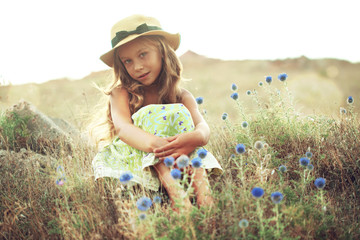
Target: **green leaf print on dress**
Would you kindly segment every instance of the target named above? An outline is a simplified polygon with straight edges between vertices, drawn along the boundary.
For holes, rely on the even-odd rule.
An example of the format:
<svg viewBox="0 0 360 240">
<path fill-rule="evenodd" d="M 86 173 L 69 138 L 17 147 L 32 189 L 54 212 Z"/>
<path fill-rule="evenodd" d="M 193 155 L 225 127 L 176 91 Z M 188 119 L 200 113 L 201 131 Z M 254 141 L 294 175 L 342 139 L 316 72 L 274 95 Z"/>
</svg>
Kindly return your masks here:
<svg viewBox="0 0 360 240">
<path fill-rule="evenodd" d="M 160 182 L 155 171 L 151 166 L 155 165 L 160 160 L 155 158 L 153 153 L 147 153 L 134 148 L 128 145 L 116 137 L 111 143 L 103 148 L 94 158 L 92 164 L 94 171 L 95 179 L 103 177 L 110 177 L 119 178 L 122 172 L 130 171 L 133 175 L 132 183 L 142 184 L 145 187 L 157 191 L 160 185 Z M 183 104 L 152 104 L 141 108 L 131 116 L 134 124 L 145 131 L 161 137 L 168 137 L 194 130 L 194 124 L 189 111 Z M 215 173 L 221 173 L 222 169 L 220 165 L 213 155 L 209 153 L 207 158 L 203 159 L 203 167 L 207 169 L 216 169 Z M 196 150 L 191 154 L 195 156 Z"/>
</svg>

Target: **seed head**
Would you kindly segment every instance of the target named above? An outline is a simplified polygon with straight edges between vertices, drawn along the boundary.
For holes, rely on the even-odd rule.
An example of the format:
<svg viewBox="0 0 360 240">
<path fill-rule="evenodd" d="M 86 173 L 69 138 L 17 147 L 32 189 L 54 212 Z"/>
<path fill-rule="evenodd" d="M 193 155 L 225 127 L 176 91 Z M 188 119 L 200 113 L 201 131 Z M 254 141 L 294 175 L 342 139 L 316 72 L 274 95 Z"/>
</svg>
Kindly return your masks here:
<svg viewBox="0 0 360 240">
<path fill-rule="evenodd" d="M 249 226 L 249 222 L 245 219 L 243 219 L 239 221 L 239 227 L 243 229 L 248 227 Z"/>
<path fill-rule="evenodd" d="M 160 204 L 161 202 L 162 201 L 160 196 L 156 196 L 153 198 L 153 202 L 157 204 Z"/>
<path fill-rule="evenodd" d="M 287 170 L 286 166 L 282 165 L 279 167 L 279 171 L 283 173 L 285 173 Z"/>
<path fill-rule="evenodd" d="M 310 171 L 311 171 L 315 168 L 314 167 L 312 164 L 308 164 L 310 165 L 307 165 L 307 169 Z"/>
<path fill-rule="evenodd" d="M 271 195 L 271 199 L 274 204 L 278 204 L 282 201 L 283 197 L 283 194 L 279 192 L 273 192 Z"/>
<path fill-rule="evenodd" d="M 347 111 L 345 108 L 340 107 L 340 114 L 344 115 L 348 112 Z"/>
<path fill-rule="evenodd" d="M 181 154 L 181 156 L 177 158 L 176 163 L 176 165 L 180 168 L 184 168 L 188 166 L 189 164 L 189 158 L 188 156 L 183 154 L 182 156 Z"/>
<path fill-rule="evenodd" d="M 145 213 L 140 213 L 139 216 L 138 216 L 140 220 L 145 220 L 147 216 Z"/>
<path fill-rule="evenodd" d="M 248 122 L 247 121 L 243 121 L 241 125 L 243 129 L 244 128 L 247 128 L 248 126 Z"/>
<path fill-rule="evenodd" d="M 256 141 L 254 145 L 254 148 L 258 150 L 261 150 L 264 146 L 262 142 L 260 141 Z"/>
</svg>

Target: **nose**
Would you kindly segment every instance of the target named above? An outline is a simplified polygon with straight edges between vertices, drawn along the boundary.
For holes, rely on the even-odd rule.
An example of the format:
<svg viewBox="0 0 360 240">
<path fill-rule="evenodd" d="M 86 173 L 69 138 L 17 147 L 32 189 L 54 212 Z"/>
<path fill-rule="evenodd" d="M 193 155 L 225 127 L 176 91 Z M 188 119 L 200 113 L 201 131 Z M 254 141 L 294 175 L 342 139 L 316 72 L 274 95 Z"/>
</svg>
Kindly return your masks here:
<svg viewBox="0 0 360 240">
<path fill-rule="evenodd" d="M 144 69 L 143 68 L 143 63 L 142 65 L 141 61 L 136 61 L 134 64 L 134 68 L 136 71 Z"/>
</svg>

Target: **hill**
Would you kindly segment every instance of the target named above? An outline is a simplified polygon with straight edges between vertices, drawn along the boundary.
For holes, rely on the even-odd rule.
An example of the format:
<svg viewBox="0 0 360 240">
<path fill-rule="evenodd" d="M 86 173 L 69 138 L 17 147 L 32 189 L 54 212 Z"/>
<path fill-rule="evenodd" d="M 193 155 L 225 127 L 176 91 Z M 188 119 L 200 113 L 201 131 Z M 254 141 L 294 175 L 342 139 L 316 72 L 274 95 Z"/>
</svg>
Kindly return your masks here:
<svg viewBox="0 0 360 240">
<path fill-rule="evenodd" d="M 285 72 L 289 75 L 287 83 L 296 101 L 296 109 L 307 114 L 318 113 L 337 116 L 340 107 L 345 105 L 345 100 L 348 95 L 359 96 L 360 90 L 360 63 L 351 63 L 347 61 L 334 59 L 309 59 L 303 56 L 298 58 L 277 60 L 254 60 L 226 61 L 219 59 L 212 59 L 197 54 L 189 50 L 180 57 L 184 67 L 184 77 L 190 81 L 184 81 L 183 86 L 189 89 L 195 97 L 202 96 L 205 100 L 202 107 L 206 109 L 210 119 L 219 119 L 223 111 L 231 114 L 235 110 L 232 106 L 230 97 L 231 91 L 230 87 L 232 83 L 237 84 L 240 98 L 245 104 L 252 104 L 244 92 L 255 89 L 260 93 L 265 90 L 257 85 L 260 81 L 265 82 L 265 76 L 272 75 L 275 87 L 279 84 L 277 77 L 279 73 Z M 107 82 L 111 81 L 112 75 L 110 69 L 98 72 L 93 72 L 81 79 L 77 80 L 61 79 L 53 80 L 40 84 L 28 84 L 13 86 L 0 86 L 0 108 L 4 109 L 11 105 L 16 103 L 21 99 L 25 99 L 33 104 L 40 110 L 52 117 L 63 118 L 79 126 L 83 123 L 83 117 L 91 113 L 102 94 L 92 86 L 92 81 L 101 86 L 105 86 Z"/>
</svg>

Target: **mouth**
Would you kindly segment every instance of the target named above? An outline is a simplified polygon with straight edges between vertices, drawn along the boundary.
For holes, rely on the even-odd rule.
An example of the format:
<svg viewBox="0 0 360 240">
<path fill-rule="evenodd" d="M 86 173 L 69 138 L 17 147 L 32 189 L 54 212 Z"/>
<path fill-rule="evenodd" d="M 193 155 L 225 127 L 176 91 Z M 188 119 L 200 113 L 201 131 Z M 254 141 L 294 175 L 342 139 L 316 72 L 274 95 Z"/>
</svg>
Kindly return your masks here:
<svg viewBox="0 0 360 240">
<path fill-rule="evenodd" d="M 148 73 L 143 74 L 138 77 L 139 79 L 143 79 L 147 77 L 148 76 L 150 72 L 146 72 Z"/>
</svg>

